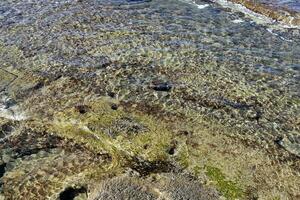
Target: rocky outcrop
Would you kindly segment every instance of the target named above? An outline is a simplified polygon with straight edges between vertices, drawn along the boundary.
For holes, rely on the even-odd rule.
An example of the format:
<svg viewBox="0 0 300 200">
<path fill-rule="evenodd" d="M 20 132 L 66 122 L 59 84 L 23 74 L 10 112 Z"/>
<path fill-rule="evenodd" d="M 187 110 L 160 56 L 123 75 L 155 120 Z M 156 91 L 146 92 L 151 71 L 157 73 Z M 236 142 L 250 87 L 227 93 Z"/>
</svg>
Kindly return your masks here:
<svg viewBox="0 0 300 200">
<path fill-rule="evenodd" d="M 273 3 L 269 1 L 263 1 L 243 0 L 229 0 L 235 3 L 238 3 L 243 5 L 249 9 L 254 11 L 255 12 L 262 14 L 273 19 L 285 24 L 295 26 L 300 26 L 300 12 L 298 11 L 294 11 L 293 9 L 283 6 L 285 5 L 280 5 Z"/>
</svg>

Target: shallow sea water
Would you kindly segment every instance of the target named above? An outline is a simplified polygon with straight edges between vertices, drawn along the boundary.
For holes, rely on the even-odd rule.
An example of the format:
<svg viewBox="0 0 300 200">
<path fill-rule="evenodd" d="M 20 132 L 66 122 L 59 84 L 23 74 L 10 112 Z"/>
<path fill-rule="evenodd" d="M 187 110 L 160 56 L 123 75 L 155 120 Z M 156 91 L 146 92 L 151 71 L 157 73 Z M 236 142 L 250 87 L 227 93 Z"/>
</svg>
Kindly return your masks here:
<svg viewBox="0 0 300 200">
<path fill-rule="evenodd" d="M 58 1 L 46 0 L 0 0 L 0 77 L 6 77 L 0 80 L 0 118 L 15 119 L 10 116 L 22 116 L 15 120 L 28 118 L 51 119 L 57 110 L 61 111 L 76 103 L 75 100 L 103 96 L 110 96 L 127 105 L 147 105 L 152 114 L 159 107 L 155 115 L 162 115 L 167 112 L 173 115 L 195 113 L 213 120 L 227 127 L 237 128 L 241 133 L 230 136 L 258 142 L 258 146 L 277 146 L 295 157 L 300 156 L 300 52 L 300 28 L 285 28 L 274 22 L 233 9 L 203 0 L 192 1 L 188 0 L 97 0 L 77 1 L 65 0 Z M 43 90 L 44 85 L 54 85 L 65 78 L 75 79 L 72 91 L 67 90 L 68 84 L 49 94 Z M 69 95 L 65 104 L 57 104 L 56 101 L 63 97 L 64 92 Z M 294 9 L 299 9 L 298 4 L 288 3 Z M 43 80 L 42 84 L 31 83 L 36 79 Z M 5 99 L 9 99 L 14 104 L 10 107 Z"/>
</svg>

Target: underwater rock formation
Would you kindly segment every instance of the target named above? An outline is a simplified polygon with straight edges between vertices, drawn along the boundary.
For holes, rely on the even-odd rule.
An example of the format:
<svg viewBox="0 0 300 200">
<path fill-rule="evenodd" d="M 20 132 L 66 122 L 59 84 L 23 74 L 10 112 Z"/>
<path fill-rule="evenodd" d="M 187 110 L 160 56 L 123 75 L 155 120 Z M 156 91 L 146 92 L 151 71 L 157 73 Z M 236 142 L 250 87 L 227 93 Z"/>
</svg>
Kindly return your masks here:
<svg viewBox="0 0 300 200">
<path fill-rule="evenodd" d="M 231 12 L 215 4 L 201 9 L 181 1 L 129 1 L 125 0 L 55 1 L 48 0 L 18 1 L 2 0 L 0 6 L 0 200 L 29 199 L 164 199 L 297 199 L 299 195 L 299 171 L 300 167 L 299 152 L 299 83 L 300 39 L 298 30 L 275 30 L 273 35 L 266 27 L 256 24 L 239 13 Z M 238 24 L 235 20 L 244 21 Z"/>
</svg>

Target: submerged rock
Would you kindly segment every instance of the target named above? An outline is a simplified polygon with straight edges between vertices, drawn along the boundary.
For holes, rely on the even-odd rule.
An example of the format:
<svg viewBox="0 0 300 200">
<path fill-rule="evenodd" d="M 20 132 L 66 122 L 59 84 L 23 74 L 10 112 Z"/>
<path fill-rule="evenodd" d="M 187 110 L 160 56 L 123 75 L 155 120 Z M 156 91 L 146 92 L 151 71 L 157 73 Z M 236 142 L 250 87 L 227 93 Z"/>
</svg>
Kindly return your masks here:
<svg viewBox="0 0 300 200">
<path fill-rule="evenodd" d="M 110 199 L 127 197 L 131 199 L 214 199 L 218 198 L 237 199 L 296 199 L 299 195 L 299 158 L 293 153 L 299 142 L 296 138 L 299 131 L 299 74 L 294 65 L 300 60 L 300 37 L 286 30 L 269 31 L 266 27 L 256 24 L 245 16 L 220 7 L 213 3 L 201 10 L 193 4 L 173 0 L 155 1 L 101 0 L 80 1 L 24 0 L 18 1 L 2 0 L 0 4 L 0 103 L 0 155 L 1 185 L 0 198 L 11 199 Z M 284 148 L 280 148 L 273 140 L 279 135 L 290 136 L 281 142 Z"/>
<path fill-rule="evenodd" d="M 152 86 L 152 87 L 155 91 L 159 91 L 168 92 L 172 89 L 173 86 L 171 84 L 167 83 L 157 83 Z"/>
</svg>

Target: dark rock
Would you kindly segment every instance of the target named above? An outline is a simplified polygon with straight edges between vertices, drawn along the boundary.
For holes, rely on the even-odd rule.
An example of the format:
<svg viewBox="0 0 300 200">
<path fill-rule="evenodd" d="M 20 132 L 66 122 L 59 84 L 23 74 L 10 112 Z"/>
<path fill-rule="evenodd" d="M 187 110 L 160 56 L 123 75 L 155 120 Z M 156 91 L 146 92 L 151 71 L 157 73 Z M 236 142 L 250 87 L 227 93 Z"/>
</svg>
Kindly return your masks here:
<svg viewBox="0 0 300 200">
<path fill-rule="evenodd" d="M 168 154 L 170 155 L 174 155 L 177 147 L 178 142 L 174 140 L 171 142 L 171 145 L 168 150 Z"/>
<path fill-rule="evenodd" d="M 112 110 L 117 110 L 118 109 L 118 105 L 116 104 L 112 104 L 111 107 Z"/>
<path fill-rule="evenodd" d="M 76 188 L 70 187 L 66 188 L 63 192 L 60 193 L 59 198 L 61 200 L 71 200 L 75 199 L 75 197 L 80 195 L 81 194 L 87 194 L 87 190 L 86 188 L 82 186 L 83 187 Z"/>
<path fill-rule="evenodd" d="M 74 107 L 76 108 L 75 109 L 81 114 L 85 114 L 87 111 L 88 113 L 89 107 L 85 105 L 78 105 Z"/>
<path fill-rule="evenodd" d="M 152 86 L 152 89 L 156 91 L 159 91 L 168 92 L 172 89 L 172 85 L 168 83 L 158 83 L 160 84 L 156 84 Z"/>
<path fill-rule="evenodd" d="M 277 144 L 280 148 L 281 146 L 282 148 L 281 143 L 283 139 L 283 137 L 281 136 L 279 137 L 274 140 L 275 144 Z"/>
<path fill-rule="evenodd" d="M 109 92 L 106 94 L 112 98 L 113 98 L 117 95 L 113 92 Z"/>
<path fill-rule="evenodd" d="M 1 131 L 6 132 L 4 133 L 9 133 L 13 131 L 15 129 L 12 127 L 13 126 L 7 123 L 5 125 L 4 123 L 1 127 Z"/>
<path fill-rule="evenodd" d="M 168 154 L 173 155 L 175 154 L 176 147 L 174 146 L 173 146 L 169 148 L 168 153 Z"/>
<path fill-rule="evenodd" d="M 33 90 L 38 90 L 44 87 L 45 83 L 44 85 L 44 82 L 39 82 L 33 86 L 32 89 Z"/>
<path fill-rule="evenodd" d="M 0 165 L 0 178 L 4 175 L 5 171 L 6 163 L 4 163 Z"/>
</svg>

